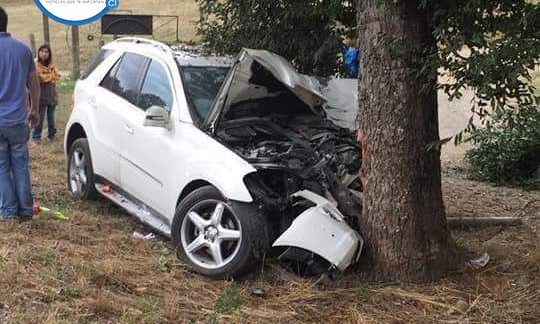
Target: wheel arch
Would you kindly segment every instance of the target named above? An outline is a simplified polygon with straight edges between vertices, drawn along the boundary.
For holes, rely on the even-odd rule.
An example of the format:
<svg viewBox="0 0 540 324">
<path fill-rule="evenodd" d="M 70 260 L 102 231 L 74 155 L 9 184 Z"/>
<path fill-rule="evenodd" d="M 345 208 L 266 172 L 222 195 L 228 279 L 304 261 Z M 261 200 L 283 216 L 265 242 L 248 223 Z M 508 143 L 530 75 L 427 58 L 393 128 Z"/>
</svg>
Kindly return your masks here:
<svg viewBox="0 0 540 324">
<path fill-rule="evenodd" d="M 225 183 L 218 181 L 212 177 L 210 179 L 202 177 L 199 177 L 190 181 L 188 184 L 184 186 L 179 195 L 176 202 L 176 206 L 188 195 L 192 192 L 202 187 L 206 186 L 210 186 L 218 190 L 224 198 L 236 201 L 245 202 L 252 202 L 253 198 L 243 182 L 242 181 L 243 188 L 239 188 L 227 183 Z"/>
<path fill-rule="evenodd" d="M 219 189 L 215 186 L 206 180 L 198 179 L 199 180 L 194 180 L 187 184 L 182 190 L 176 202 L 176 206 L 178 206 L 183 199 L 190 193 L 200 188 L 207 186 L 211 186 L 215 188 L 219 191 Z"/>
<path fill-rule="evenodd" d="M 69 129 L 68 133 L 66 137 L 66 141 L 65 148 L 66 154 L 68 153 L 71 147 L 76 140 L 82 138 L 87 138 L 87 134 L 82 125 L 78 123 L 74 123 Z"/>
</svg>

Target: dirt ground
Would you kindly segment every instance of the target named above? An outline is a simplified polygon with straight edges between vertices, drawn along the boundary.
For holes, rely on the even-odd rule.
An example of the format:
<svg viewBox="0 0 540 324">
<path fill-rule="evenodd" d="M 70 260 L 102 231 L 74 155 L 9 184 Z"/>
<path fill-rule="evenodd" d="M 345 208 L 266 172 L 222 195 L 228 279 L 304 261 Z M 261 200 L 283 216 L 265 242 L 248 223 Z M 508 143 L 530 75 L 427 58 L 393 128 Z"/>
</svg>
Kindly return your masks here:
<svg viewBox="0 0 540 324">
<path fill-rule="evenodd" d="M 268 260 L 253 274 L 238 282 L 210 280 L 195 274 L 175 257 L 169 241 L 162 238 L 145 241 L 132 238 L 132 232 L 143 229 L 139 223 L 108 202 L 102 200 L 82 203 L 73 201 L 66 190 L 65 163 L 61 142 L 45 143 L 31 151 L 35 198 L 44 206 L 64 212 L 70 219 L 62 222 L 43 215 L 28 224 L 0 224 L 0 323 L 289 323 L 540 323 L 540 244 L 539 231 L 540 192 L 527 192 L 517 189 L 495 187 L 466 179 L 463 163 L 458 159 L 461 148 L 450 146 L 443 148 L 453 159 L 444 158 L 443 188 L 446 206 L 449 216 L 522 216 L 526 225 L 515 227 L 468 228 L 452 231 L 458 244 L 480 254 L 487 250 L 492 259 L 484 269 L 451 274 L 446 278 L 434 283 L 419 285 L 392 283 L 381 285 L 361 281 L 358 270 L 352 269 L 333 282 L 299 278 L 283 270 L 273 260 Z M 61 135 L 69 110 L 71 83 L 61 85 L 61 103 L 58 116 Z M 262 289 L 263 297 L 252 293 L 254 287 Z"/>
</svg>

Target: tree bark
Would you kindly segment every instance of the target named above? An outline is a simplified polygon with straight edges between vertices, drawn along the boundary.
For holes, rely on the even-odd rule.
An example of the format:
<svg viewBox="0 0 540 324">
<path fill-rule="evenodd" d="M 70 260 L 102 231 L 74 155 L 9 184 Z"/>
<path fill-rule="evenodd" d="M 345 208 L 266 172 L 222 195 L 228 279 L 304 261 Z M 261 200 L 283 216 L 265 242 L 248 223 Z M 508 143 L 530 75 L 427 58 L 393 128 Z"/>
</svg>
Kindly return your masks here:
<svg viewBox="0 0 540 324">
<path fill-rule="evenodd" d="M 430 280 L 443 272 L 451 254 L 452 246 L 446 221 L 441 188 L 440 152 L 436 149 L 428 149 L 429 144 L 439 140 L 437 107 L 436 74 L 434 70 L 419 76 L 420 60 L 425 55 L 436 51 L 436 45 L 426 12 L 418 8 L 418 1 L 408 0 L 395 2 L 391 0 L 359 0 L 358 20 L 360 40 L 359 124 L 358 139 L 362 147 L 362 167 L 359 174 L 363 184 L 363 210 L 359 220 L 362 233 L 367 239 L 368 244 L 367 251 L 372 277 L 377 280 L 395 280 L 412 282 Z"/>
</svg>

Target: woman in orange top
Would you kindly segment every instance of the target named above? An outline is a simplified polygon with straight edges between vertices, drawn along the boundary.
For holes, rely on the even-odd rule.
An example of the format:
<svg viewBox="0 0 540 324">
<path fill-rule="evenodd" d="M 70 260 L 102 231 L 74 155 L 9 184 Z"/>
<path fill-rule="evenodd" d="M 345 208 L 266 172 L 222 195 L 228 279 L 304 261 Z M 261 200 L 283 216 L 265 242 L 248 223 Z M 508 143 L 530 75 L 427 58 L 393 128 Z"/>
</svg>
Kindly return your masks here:
<svg viewBox="0 0 540 324">
<path fill-rule="evenodd" d="M 39 114 L 40 116 L 39 123 L 33 130 L 32 138 L 35 143 L 40 143 L 41 139 L 41 135 L 45 117 L 47 117 L 48 131 L 48 140 L 54 140 L 57 132 L 55 122 L 55 111 L 57 103 L 57 96 L 56 85 L 60 79 L 60 75 L 57 68 L 52 59 L 52 52 L 49 45 L 46 44 L 39 47 L 38 54 L 36 61 L 36 68 L 40 84 L 41 91 L 39 109 Z"/>
</svg>

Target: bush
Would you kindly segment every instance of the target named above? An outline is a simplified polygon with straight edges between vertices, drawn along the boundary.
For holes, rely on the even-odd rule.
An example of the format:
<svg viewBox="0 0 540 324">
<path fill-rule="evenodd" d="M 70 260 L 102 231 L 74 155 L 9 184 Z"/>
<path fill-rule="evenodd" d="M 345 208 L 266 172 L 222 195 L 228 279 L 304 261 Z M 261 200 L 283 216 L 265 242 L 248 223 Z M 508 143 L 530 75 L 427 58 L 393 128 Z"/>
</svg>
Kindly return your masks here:
<svg viewBox="0 0 540 324">
<path fill-rule="evenodd" d="M 465 156 L 471 167 L 471 174 L 475 179 L 492 182 L 498 184 L 523 186 L 529 189 L 540 190 L 540 108 L 530 106 L 515 112 L 511 112 L 504 115 L 495 116 L 487 127 L 473 131 L 470 138 L 474 146 Z"/>
</svg>

